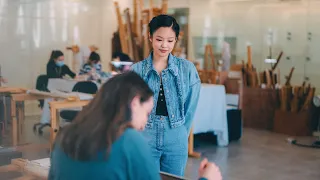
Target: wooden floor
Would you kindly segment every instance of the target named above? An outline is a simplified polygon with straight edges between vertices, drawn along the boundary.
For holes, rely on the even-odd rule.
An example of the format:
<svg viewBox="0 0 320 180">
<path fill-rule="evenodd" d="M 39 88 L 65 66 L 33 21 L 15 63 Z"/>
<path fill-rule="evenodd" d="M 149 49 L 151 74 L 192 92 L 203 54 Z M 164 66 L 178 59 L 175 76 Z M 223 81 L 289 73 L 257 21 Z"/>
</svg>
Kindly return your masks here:
<svg viewBox="0 0 320 180">
<path fill-rule="evenodd" d="M 196 145 L 195 150 L 202 153 L 202 155 L 212 161 L 216 162 L 219 166 L 223 174 L 224 180 L 320 180 L 320 149 L 304 148 L 291 145 L 286 142 L 287 136 L 273 133 L 265 131 L 261 131 L 249 129 L 244 129 L 244 134 L 241 141 L 232 143 L 227 147 L 218 147 L 207 140 L 206 141 L 196 138 Z M 49 128 L 45 129 L 44 135 L 40 137 L 34 134 L 32 130 L 32 125 L 39 121 L 39 117 L 28 117 L 25 124 L 24 139 L 19 142 L 20 146 L 16 150 L 21 153 L 22 158 L 31 160 L 49 157 L 49 148 L 48 144 L 49 134 Z M 189 158 L 186 170 L 185 176 L 190 179 L 197 179 L 197 169 L 201 159 L 195 159 Z M 0 179 L 3 180 L 20 178 L 22 174 L 18 172 L 0 172 Z M 1 136 L 0 141 L 0 146 L 5 147 L 10 147 L 11 141 L 11 137 L 10 128 L 8 128 L 5 136 Z M 4 157 L 0 155 L 0 165 L 6 165 L 10 160 L 10 156 Z M 310 138 L 300 138 L 306 143 L 310 142 L 314 139 Z"/>
</svg>

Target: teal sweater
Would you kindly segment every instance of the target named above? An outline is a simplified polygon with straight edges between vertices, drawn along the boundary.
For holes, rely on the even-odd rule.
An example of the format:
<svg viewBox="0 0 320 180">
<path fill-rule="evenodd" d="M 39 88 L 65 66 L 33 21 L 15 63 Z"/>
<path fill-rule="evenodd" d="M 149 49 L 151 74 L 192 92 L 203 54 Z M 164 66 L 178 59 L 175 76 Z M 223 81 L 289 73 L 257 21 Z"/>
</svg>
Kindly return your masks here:
<svg viewBox="0 0 320 180">
<path fill-rule="evenodd" d="M 94 161 L 82 162 L 75 160 L 69 157 L 56 145 L 51 155 L 51 165 L 48 180 L 86 180 L 90 179 L 95 180 L 108 180 L 106 179 L 115 180 L 126 180 L 130 179 L 149 180 L 160 180 L 160 175 L 155 165 L 148 147 L 141 133 L 133 129 L 129 128 L 113 143 L 108 159 L 104 159 L 103 156 L 106 151 L 102 151 L 97 154 L 98 159 Z"/>
</svg>

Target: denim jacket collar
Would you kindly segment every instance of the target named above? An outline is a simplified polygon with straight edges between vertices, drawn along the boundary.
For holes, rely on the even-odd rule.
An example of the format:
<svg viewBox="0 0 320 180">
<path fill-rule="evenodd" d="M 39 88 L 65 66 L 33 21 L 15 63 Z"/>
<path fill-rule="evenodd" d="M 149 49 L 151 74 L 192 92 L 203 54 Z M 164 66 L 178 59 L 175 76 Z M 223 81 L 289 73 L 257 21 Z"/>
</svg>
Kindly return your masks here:
<svg viewBox="0 0 320 180">
<path fill-rule="evenodd" d="M 178 69 L 177 60 L 175 56 L 173 56 L 170 52 L 168 59 L 168 67 L 167 69 L 173 74 L 171 75 L 178 76 Z M 153 60 L 152 62 L 153 56 L 153 50 L 146 59 L 145 73 L 144 76 L 146 78 L 152 70 L 156 71 L 153 66 Z"/>
</svg>

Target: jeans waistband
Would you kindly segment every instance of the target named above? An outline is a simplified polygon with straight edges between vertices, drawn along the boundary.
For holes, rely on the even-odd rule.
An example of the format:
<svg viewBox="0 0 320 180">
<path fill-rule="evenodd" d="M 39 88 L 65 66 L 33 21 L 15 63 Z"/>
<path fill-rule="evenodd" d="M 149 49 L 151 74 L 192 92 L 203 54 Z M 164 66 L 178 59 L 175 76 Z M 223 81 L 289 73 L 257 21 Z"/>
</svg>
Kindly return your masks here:
<svg viewBox="0 0 320 180">
<path fill-rule="evenodd" d="M 156 129 L 155 128 L 160 126 L 161 127 L 165 129 L 169 129 L 171 128 L 170 125 L 170 121 L 168 116 L 164 116 L 156 115 L 154 119 L 153 120 L 153 124 L 154 124 L 152 129 Z"/>
</svg>

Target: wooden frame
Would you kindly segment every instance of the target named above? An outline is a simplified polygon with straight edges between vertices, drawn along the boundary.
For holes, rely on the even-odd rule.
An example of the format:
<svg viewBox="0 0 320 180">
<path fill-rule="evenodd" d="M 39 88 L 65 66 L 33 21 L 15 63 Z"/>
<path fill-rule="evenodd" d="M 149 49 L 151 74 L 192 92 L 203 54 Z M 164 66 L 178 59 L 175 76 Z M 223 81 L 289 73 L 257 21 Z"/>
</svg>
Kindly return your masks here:
<svg viewBox="0 0 320 180">
<path fill-rule="evenodd" d="M 56 137 L 57 133 L 59 129 L 58 120 L 59 115 L 57 115 L 59 109 L 68 108 L 82 107 L 87 105 L 90 101 L 89 100 L 77 101 L 69 101 L 63 100 L 65 101 L 55 101 L 49 102 L 50 107 L 51 121 L 50 140 L 50 148 L 52 151 L 52 146 Z"/>
<path fill-rule="evenodd" d="M 51 98 L 47 96 L 38 95 L 26 94 L 12 94 L 11 108 L 12 118 L 12 142 L 13 146 L 17 146 L 19 141 L 21 137 L 19 136 L 22 134 L 23 130 L 23 126 L 25 117 L 24 114 L 24 110 L 22 106 L 16 106 L 17 104 L 17 102 L 23 102 L 29 100 L 40 100 L 48 98 Z M 18 109 L 18 113 L 17 111 Z"/>
<path fill-rule="evenodd" d="M 194 139 L 193 128 L 191 128 L 191 129 L 188 140 L 188 154 L 190 157 L 199 158 L 201 157 L 201 154 L 197 152 L 194 151 Z"/>
</svg>

